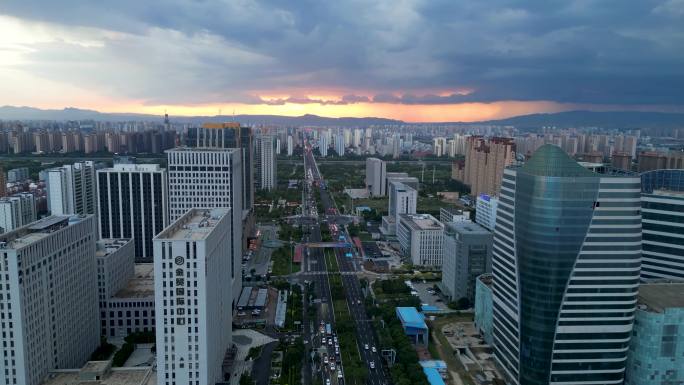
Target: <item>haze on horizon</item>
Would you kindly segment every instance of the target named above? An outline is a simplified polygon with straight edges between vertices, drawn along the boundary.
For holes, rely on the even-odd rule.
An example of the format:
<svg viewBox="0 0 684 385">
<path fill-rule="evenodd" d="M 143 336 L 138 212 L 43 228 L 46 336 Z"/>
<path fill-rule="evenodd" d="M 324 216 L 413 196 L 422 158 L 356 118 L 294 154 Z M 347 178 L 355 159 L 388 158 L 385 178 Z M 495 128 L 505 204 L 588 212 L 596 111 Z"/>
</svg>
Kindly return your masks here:
<svg viewBox="0 0 684 385">
<path fill-rule="evenodd" d="M 130 112 L 179 115 L 250 114 L 345 116 L 374 116 L 413 121 L 475 121 L 538 112 L 555 112 L 579 109 L 598 110 L 684 111 L 684 0 L 649 0 L 628 3 L 620 0 L 506 1 L 393 0 L 320 2 L 315 0 L 286 2 L 270 0 L 208 1 L 170 0 L 89 2 L 84 0 L 44 1 L 7 1 L 0 3 L 0 104 L 60 109 L 69 106 L 108 112 Z"/>
</svg>

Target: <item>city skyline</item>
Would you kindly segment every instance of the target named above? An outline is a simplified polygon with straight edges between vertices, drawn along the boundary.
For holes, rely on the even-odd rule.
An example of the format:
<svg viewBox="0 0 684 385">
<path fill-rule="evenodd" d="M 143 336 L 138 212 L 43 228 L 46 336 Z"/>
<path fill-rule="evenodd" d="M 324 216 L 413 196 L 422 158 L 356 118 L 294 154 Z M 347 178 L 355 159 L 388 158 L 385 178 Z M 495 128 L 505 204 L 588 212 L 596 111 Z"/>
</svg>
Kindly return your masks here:
<svg viewBox="0 0 684 385">
<path fill-rule="evenodd" d="M 569 1 L 561 7 L 548 7 L 530 3 L 485 5 L 470 1 L 457 4 L 413 1 L 398 4 L 380 1 L 362 6 L 348 2 L 310 5 L 303 4 L 188 2 L 135 4 L 123 2 L 107 6 L 74 1 L 61 5 L 9 2 L 0 6 L 0 79 L 6 91 L 0 98 L 0 105 L 28 106 L 59 109 L 70 106 L 113 112 L 163 114 L 165 109 L 177 116 L 224 113 L 341 116 L 377 116 L 414 122 L 486 120 L 530 113 L 576 110 L 683 111 L 682 71 L 684 59 L 677 30 L 682 14 L 679 0 L 655 1 L 630 5 L 604 2 Z"/>
</svg>

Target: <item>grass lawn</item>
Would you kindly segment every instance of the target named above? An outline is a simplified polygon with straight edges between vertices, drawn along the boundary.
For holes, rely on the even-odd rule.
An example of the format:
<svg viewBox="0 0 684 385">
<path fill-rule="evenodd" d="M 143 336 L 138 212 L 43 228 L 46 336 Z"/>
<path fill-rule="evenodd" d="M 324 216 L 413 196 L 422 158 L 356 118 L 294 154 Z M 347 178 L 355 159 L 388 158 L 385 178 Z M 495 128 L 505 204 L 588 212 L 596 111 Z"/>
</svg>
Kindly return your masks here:
<svg viewBox="0 0 684 385">
<path fill-rule="evenodd" d="M 292 273 L 299 272 L 301 267 L 299 263 L 291 262 L 291 251 L 289 246 L 284 246 L 274 251 L 271 256 L 271 259 L 273 263 L 272 270 L 272 275 L 275 276 L 287 275 Z"/>
<path fill-rule="evenodd" d="M 354 207 L 362 206 L 366 206 L 379 212 L 386 214 L 388 209 L 388 197 L 382 198 L 376 198 L 354 199 Z"/>
</svg>

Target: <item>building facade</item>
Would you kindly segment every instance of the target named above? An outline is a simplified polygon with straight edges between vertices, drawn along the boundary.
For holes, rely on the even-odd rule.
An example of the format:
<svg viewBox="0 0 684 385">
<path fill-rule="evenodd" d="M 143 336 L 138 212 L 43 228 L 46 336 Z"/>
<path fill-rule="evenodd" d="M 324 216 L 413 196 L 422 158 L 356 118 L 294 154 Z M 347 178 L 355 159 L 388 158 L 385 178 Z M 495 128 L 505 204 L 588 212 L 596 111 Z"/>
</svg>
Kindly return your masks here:
<svg viewBox="0 0 684 385">
<path fill-rule="evenodd" d="M 274 136 L 267 134 L 258 134 L 255 141 L 256 155 L 256 160 L 255 164 L 256 172 L 256 188 L 262 190 L 274 190 L 277 186 L 277 162 L 276 157 L 277 153 L 275 145 L 276 144 Z"/>
<path fill-rule="evenodd" d="M 20 193 L 9 197 L 0 198 L 0 233 L 7 232 L 29 224 L 37 219 L 36 201 L 34 195 L 30 193 Z"/>
<path fill-rule="evenodd" d="M 397 226 L 397 236 L 402 250 L 410 259 L 412 264 L 422 266 L 442 267 L 443 258 L 443 235 L 444 225 L 431 215 L 427 214 L 400 214 Z"/>
<path fill-rule="evenodd" d="M 554 145 L 543 145 L 523 167 L 505 169 L 497 215 L 493 259 L 493 336 L 495 359 L 511 383 L 523 385 L 550 384 L 621 384 L 624 379 L 626 353 L 632 332 L 641 261 L 640 179 L 636 176 L 626 175 L 617 176 L 597 174 L 582 167 Z"/>
<path fill-rule="evenodd" d="M 641 278 L 645 281 L 663 279 L 680 280 L 684 279 L 684 170 L 657 170 L 641 174 L 642 184 L 642 216 L 643 238 L 643 252 Z"/>
<path fill-rule="evenodd" d="M 168 190 L 167 171 L 155 164 L 116 164 L 111 168 L 97 170 L 98 208 L 98 230 L 101 238 L 133 238 L 135 246 L 135 262 L 153 262 L 153 244 L 152 239 L 169 224 Z"/>
<path fill-rule="evenodd" d="M 231 250 L 230 255 L 232 268 L 230 275 L 235 293 L 240 293 L 242 280 L 240 267 L 242 255 L 242 211 L 238 209 L 242 206 L 241 197 L 242 187 L 241 162 L 242 158 L 240 149 L 220 148 L 190 148 L 182 147 L 167 151 L 168 159 L 169 196 L 170 221 L 176 221 L 191 209 L 198 208 L 206 209 L 219 208 L 238 208 L 237 210 L 231 210 L 232 224 L 229 228 L 231 237 Z"/>
<path fill-rule="evenodd" d="M 386 169 L 386 165 L 385 161 L 375 158 L 366 158 L 366 172 L 365 179 L 366 189 L 368 190 L 371 197 L 380 197 L 386 195 L 386 180 L 387 176 Z"/>
<path fill-rule="evenodd" d="M 81 215 L 92 214 L 96 214 L 97 205 L 96 198 L 95 164 L 91 161 L 86 161 L 47 170 L 47 187 L 48 209 L 52 215 L 68 215 L 77 214 Z"/>
<path fill-rule="evenodd" d="M 498 204 L 498 198 L 490 196 L 486 194 L 481 194 L 477 197 L 476 206 L 475 222 L 482 226 L 490 231 L 494 231 L 496 222 L 496 215 Z"/>
<path fill-rule="evenodd" d="M 471 196 L 477 196 L 482 193 L 495 196 L 499 194 L 500 187 L 504 169 L 515 162 L 515 144 L 513 138 L 502 138 L 496 137 L 488 139 L 478 136 L 471 136 L 467 138 L 467 145 L 465 157 L 465 167 L 463 175 L 463 182 L 471 187 Z"/>
<path fill-rule="evenodd" d="M 232 340 L 232 291 L 230 282 L 225 279 L 231 274 L 230 260 L 232 215 L 230 209 L 192 209 L 182 216 L 155 238 L 155 295 L 156 313 L 157 385 L 212 385 L 223 380 L 222 363 Z"/>
<path fill-rule="evenodd" d="M 100 343 L 97 281 L 95 255 L 95 233 L 94 217 L 52 216 L 0 236 L 0 255 L 2 259 L 0 279 L 0 308 L 4 360 L 0 372 L 0 383 L 18 385 L 39 385 L 47 376 L 50 370 L 83 366 Z"/>
<path fill-rule="evenodd" d="M 490 345 L 492 344 L 493 316 L 492 301 L 492 285 L 494 278 L 492 274 L 483 274 L 476 279 L 475 290 L 474 313 L 474 323 L 476 328 L 482 335 L 485 342 Z"/>
<path fill-rule="evenodd" d="M 452 222 L 445 225 L 443 247 L 442 282 L 443 293 L 452 301 L 457 301 L 464 297 L 472 304 L 475 296 L 476 277 L 486 273 L 491 273 L 491 266 L 493 234 L 478 224 L 468 221 L 461 222 Z"/>
<path fill-rule="evenodd" d="M 627 366 L 625 377 L 625 385 L 676 384 L 684 384 L 684 334 L 682 330 L 684 326 L 684 283 L 653 283 L 651 284 L 642 284 L 639 289 L 638 306 L 635 317 L 634 333 L 629 348 Z"/>
</svg>

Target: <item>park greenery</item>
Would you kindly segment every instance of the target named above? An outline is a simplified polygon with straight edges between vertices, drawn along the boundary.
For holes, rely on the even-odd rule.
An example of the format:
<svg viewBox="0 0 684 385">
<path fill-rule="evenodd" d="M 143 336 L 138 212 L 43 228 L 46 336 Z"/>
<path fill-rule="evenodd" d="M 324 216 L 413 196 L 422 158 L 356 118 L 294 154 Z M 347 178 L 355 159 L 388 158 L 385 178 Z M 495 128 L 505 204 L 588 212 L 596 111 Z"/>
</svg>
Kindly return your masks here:
<svg viewBox="0 0 684 385">
<path fill-rule="evenodd" d="M 292 261 L 292 246 L 288 245 L 284 245 L 273 251 L 271 255 L 272 264 L 273 262 L 271 276 L 278 276 L 287 275 L 300 271 L 300 263 L 296 263 Z"/>
</svg>

